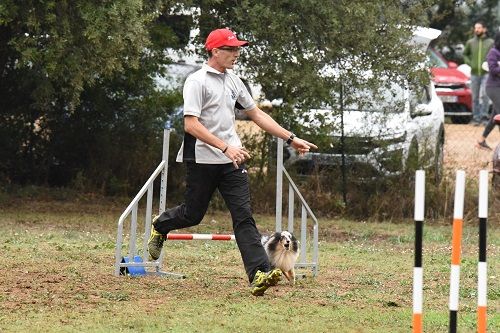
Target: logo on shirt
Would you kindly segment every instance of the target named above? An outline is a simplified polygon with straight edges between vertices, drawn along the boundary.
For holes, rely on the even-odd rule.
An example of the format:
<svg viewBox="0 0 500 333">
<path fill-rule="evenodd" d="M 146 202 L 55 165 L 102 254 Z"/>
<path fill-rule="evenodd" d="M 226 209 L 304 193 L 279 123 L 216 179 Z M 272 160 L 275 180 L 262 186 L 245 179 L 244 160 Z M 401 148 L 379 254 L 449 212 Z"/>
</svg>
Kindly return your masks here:
<svg viewBox="0 0 500 333">
<path fill-rule="evenodd" d="M 231 97 L 234 101 L 236 99 L 237 95 L 235 91 L 231 89 L 230 92 Z"/>
</svg>

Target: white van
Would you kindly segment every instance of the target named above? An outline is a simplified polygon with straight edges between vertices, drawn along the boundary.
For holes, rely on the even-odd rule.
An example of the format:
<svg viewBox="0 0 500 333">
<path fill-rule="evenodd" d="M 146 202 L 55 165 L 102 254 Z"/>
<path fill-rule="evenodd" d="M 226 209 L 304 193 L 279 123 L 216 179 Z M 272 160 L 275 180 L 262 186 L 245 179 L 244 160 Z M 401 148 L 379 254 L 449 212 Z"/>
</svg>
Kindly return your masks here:
<svg viewBox="0 0 500 333">
<path fill-rule="evenodd" d="M 382 177 L 399 175 L 406 171 L 422 167 L 433 169 L 437 182 L 441 179 L 443 164 L 444 126 L 444 112 L 442 102 L 436 93 L 433 83 L 430 80 L 424 84 L 416 86 L 402 86 L 392 82 L 375 92 L 368 89 L 354 91 L 355 98 L 343 106 L 341 114 L 330 109 L 312 110 L 309 119 L 319 119 L 332 125 L 332 142 L 330 147 L 320 147 L 320 152 L 311 152 L 299 157 L 293 149 L 289 149 L 285 165 L 289 167 L 293 166 L 298 172 L 306 174 L 317 168 L 322 168 L 338 170 L 344 168 L 358 179 L 376 179 Z M 414 40 L 425 50 L 431 40 L 439 36 L 440 30 L 424 28 L 417 28 L 414 34 Z M 319 126 L 312 121 L 305 126 Z"/>
</svg>

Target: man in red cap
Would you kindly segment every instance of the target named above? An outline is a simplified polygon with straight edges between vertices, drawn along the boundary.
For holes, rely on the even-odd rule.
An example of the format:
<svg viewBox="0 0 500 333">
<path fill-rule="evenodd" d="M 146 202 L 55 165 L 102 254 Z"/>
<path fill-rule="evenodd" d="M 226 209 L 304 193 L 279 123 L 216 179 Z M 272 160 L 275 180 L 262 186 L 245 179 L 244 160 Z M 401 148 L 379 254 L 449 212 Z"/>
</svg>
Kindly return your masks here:
<svg viewBox="0 0 500 333">
<path fill-rule="evenodd" d="M 214 48 L 223 46 L 236 47 L 247 46 L 249 43 L 246 41 L 242 41 L 238 40 L 234 33 L 230 30 L 226 28 L 221 29 L 217 29 L 212 31 L 208 36 L 205 45 L 206 51 L 210 51 Z"/>
<path fill-rule="evenodd" d="M 167 210 L 154 219 L 152 231 L 148 244 L 149 253 L 153 260 L 157 260 L 160 256 L 165 238 L 170 231 L 197 225 L 202 221 L 213 193 L 217 188 L 224 199 L 232 217 L 234 233 L 251 286 L 251 293 L 256 296 L 261 296 L 271 286 L 277 285 L 283 273 L 278 269 L 272 269 L 265 251 L 261 243 L 261 237 L 251 212 L 249 184 L 245 161 L 250 158 L 249 152 L 243 147 L 235 129 L 235 108 L 241 110 L 262 129 L 275 136 L 283 139 L 302 155 L 317 146 L 297 137 L 291 132 L 283 128 L 257 106 L 240 78 L 227 70 L 233 68 L 240 54 L 240 48 L 249 45 L 247 41 L 238 40 L 234 33 L 228 29 L 218 29 L 211 32 L 206 39 L 205 47 L 209 55 L 207 63 L 186 79 L 183 90 L 184 106 L 184 139 L 177 157 L 177 162 L 184 162 L 186 166 L 186 184 L 185 203 Z"/>
</svg>

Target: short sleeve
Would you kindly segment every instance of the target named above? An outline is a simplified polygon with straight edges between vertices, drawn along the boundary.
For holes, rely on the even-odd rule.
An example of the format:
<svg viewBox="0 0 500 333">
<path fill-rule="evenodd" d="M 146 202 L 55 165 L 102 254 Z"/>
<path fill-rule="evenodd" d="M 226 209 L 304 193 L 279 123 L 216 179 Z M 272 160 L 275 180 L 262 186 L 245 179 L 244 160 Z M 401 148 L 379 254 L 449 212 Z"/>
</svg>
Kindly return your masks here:
<svg viewBox="0 0 500 333">
<path fill-rule="evenodd" d="M 184 108 L 184 115 L 190 115 L 200 117 L 202 108 L 203 89 L 201 83 L 193 79 L 189 79 L 185 82 L 183 90 Z"/>
<path fill-rule="evenodd" d="M 241 79 L 238 78 L 238 83 L 240 92 L 237 98 L 237 102 L 241 105 L 244 111 L 253 109 L 256 106 L 255 102 L 253 98 L 244 84 Z"/>
</svg>

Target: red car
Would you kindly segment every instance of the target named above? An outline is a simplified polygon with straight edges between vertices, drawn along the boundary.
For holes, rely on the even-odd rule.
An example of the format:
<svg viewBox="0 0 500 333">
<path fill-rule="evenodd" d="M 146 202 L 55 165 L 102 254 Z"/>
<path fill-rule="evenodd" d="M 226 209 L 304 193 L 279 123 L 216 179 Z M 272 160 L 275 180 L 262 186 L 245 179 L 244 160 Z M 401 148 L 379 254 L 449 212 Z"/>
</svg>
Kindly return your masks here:
<svg viewBox="0 0 500 333">
<path fill-rule="evenodd" d="M 452 122 L 458 124 L 468 124 L 472 118 L 472 92 L 470 88 L 470 78 L 465 74 L 457 69 L 457 64 L 453 62 L 449 62 L 436 50 L 429 48 L 428 54 L 431 65 L 431 72 L 436 89 L 437 94 L 443 102 L 445 116 L 449 116 Z"/>
</svg>

